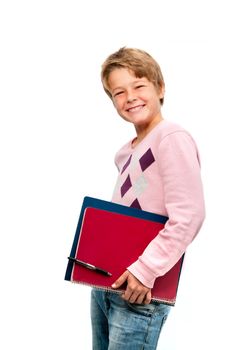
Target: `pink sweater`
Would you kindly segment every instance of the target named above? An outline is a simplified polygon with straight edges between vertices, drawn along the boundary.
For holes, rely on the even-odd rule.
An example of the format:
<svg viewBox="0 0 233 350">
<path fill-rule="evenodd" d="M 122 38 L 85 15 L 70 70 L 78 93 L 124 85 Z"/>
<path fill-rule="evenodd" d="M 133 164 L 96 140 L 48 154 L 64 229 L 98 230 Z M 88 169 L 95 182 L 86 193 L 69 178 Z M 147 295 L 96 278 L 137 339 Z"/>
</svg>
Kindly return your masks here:
<svg viewBox="0 0 233 350">
<path fill-rule="evenodd" d="M 190 134 L 178 125 L 163 120 L 133 149 L 131 140 L 116 153 L 115 162 L 120 174 L 113 194 L 112 201 L 121 204 L 168 216 L 169 218 L 164 228 L 158 235 L 147 247 L 143 253 L 128 269 L 136 277 L 147 287 L 152 288 L 156 278 L 164 274 L 177 262 L 199 231 L 204 220 L 205 212 L 202 184 L 200 173 L 200 164 L 197 147 Z"/>
</svg>

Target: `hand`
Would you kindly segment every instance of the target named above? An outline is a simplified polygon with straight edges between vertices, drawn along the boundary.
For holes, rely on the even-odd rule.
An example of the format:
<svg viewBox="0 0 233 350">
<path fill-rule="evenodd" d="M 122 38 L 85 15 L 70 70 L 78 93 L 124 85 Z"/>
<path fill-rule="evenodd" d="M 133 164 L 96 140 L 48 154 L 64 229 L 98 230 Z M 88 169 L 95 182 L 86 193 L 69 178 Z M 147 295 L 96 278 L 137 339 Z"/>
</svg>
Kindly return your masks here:
<svg viewBox="0 0 233 350">
<path fill-rule="evenodd" d="M 142 304 L 149 304 L 151 300 L 151 289 L 142 284 L 134 275 L 127 270 L 113 283 L 112 288 L 116 289 L 120 287 L 124 282 L 127 282 L 127 286 L 125 291 L 122 295 L 122 298 L 127 301 L 131 303 Z"/>
</svg>

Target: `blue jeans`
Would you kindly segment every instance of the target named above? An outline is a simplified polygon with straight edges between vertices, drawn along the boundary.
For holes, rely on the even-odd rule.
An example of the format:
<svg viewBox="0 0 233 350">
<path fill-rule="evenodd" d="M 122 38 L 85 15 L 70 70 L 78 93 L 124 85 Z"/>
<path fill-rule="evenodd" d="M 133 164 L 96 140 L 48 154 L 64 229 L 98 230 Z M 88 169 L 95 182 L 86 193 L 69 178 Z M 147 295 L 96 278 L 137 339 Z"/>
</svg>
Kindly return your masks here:
<svg viewBox="0 0 233 350">
<path fill-rule="evenodd" d="M 153 302 L 147 305 L 132 304 L 123 300 L 119 294 L 108 291 L 101 291 L 93 288 L 91 295 L 91 310 L 92 332 L 93 350 L 156 350 L 160 333 L 163 325 L 167 317 L 171 307 L 163 304 Z"/>
</svg>

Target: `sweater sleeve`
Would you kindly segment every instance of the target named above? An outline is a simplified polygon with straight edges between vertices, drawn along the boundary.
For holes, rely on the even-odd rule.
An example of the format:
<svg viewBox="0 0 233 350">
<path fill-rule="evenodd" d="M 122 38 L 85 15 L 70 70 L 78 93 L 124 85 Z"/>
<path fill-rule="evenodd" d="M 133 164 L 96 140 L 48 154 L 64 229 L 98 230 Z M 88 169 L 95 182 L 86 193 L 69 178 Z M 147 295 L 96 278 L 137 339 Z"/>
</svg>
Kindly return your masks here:
<svg viewBox="0 0 233 350">
<path fill-rule="evenodd" d="M 128 270 L 140 280 L 147 287 L 152 288 L 156 278 L 163 275 L 172 268 L 180 258 L 199 231 L 204 220 L 205 214 L 204 199 L 200 171 L 200 167 L 197 148 L 192 138 L 188 133 L 182 131 L 178 131 L 164 137 L 159 146 L 157 160 L 160 174 L 163 186 L 165 205 L 169 218 L 163 230 L 161 230 L 155 239 L 151 241 L 137 261 L 128 267 Z"/>
</svg>

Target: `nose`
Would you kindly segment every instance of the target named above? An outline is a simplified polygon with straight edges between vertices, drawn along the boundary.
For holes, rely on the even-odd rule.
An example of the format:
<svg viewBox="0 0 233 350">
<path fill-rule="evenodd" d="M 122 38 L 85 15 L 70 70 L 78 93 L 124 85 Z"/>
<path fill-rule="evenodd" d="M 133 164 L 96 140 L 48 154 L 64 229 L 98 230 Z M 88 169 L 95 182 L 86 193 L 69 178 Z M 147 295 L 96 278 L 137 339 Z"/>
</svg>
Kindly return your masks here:
<svg viewBox="0 0 233 350">
<path fill-rule="evenodd" d="M 127 103 L 130 104 L 137 100 L 137 96 L 135 90 L 133 88 L 129 88 L 127 91 Z"/>
<path fill-rule="evenodd" d="M 136 97 L 132 95 L 128 95 L 127 99 L 127 103 L 131 103 L 137 100 L 137 98 Z"/>
</svg>

